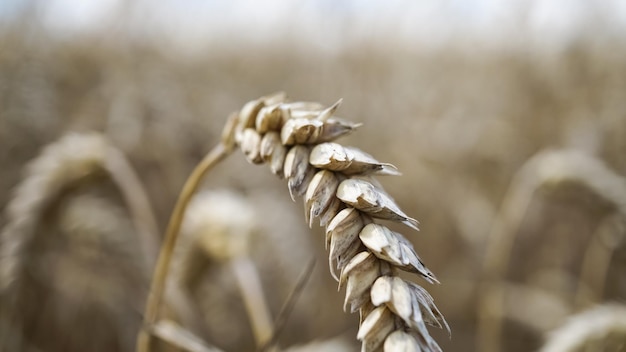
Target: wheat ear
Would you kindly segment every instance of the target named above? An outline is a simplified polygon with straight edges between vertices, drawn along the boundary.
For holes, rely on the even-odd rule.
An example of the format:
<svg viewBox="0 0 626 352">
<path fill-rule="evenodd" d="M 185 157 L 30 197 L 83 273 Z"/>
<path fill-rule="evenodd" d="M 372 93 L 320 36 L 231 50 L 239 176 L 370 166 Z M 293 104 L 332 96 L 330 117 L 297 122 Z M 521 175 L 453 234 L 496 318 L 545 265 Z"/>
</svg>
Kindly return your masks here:
<svg viewBox="0 0 626 352">
<path fill-rule="evenodd" d="M 488 242 L 484 265 L 484 282 L 481 288 L 481 298 L 479 315 L 477 349 L 486 352 L 498 351 L 501 347 L 501 319 L 504 315 L 504 293 L 500 284 L 507 269 L 516 235 L 535 191 L 544 187 L 557 187 L 566 183 L 579 184 L 587 188 L 609 203 L 613 205 L 617 218 L 621 225 L 626 224 L 626 179 L 611 170 L 602 162 L 594 157 L 575 150 L 544 150 L 529 159 L 518 171 L 505 196 L 500 210 L 492 227 Z M 584 277 L 595 276 L 596 296 L 600 298 L 608 268 L 609 259 L 605 257 L 604 265 L 594 264 L 595 270 L 589 268 L 593 264 L 585 262 L 583 273 Z M 584 256 L 590 260 L 595 257 L 595 253 L 591 252 Z"/>
<path fill-rule="evenodd" d="M 441 351 L 424 324 L 449 328 L 433 301 L 432 297 L 420 286 L 397 276 L 398 269 L 419 274 L 428 282 L 437 282 L 436 278 L 423 264 L 409 241 L 403 236 L 374 221 L 380 219 L 401 222 L 417 230 L 417 221 L 405 214 L 370 176 L 377 175 L 399 175 L 394 165 L 378 162 L 368 154 L 356 148 L 343 146 L 332 141 L 353 131 L 360 125 L 333 116 L 342 101 L 326 108 L 317 103 L 287 102 L 283 93 L 248 102 L 239 113 L 237 122 L 230 140 L 240 147 L 249 162 L 257 164 L 268 163 L 272 172 L 278 176 L 286 178 L 291 196 L 304 196 L 305 218 L 310 227 L 317 219 L 326 229 L 326 243 L 330 250 L 329 259 L 332 274 L 347 291 L 343 309 L 361 313 L 361 322 L 357 337 L 361 340 L 363 351 L 390 350 Z"/>
<path fill-rule="evenodd" d="M 175 208 L 160 256 L 145 317 L 148 325 L 154 324 L 172 251 L 186 205 L 204 173 L 236 147 L 240 148 L 249 162 L 257 164 L 268 163 L 272 172 L 282 178 L 286 178 L 291 196 L 304 196 L 305 218 L 310 227 L 317 218 L 321 226 L 326 226 L 326 244 L 330 248 L 329 259 L 332 274 L 346 290 L 344 309 L 360 312 L 361 320 L 357 338 L 362 341 L 362 351 L 388 350 L 425 351 L 442 351 L 429 333 L 426 324 L 450 329 L 430 296 L 421 286 L 398 277 L 398 269 L 419 274 L 428 282 L 437 282 L 436 278 L 423 264 L 409 241 L 402 235 L 374 222 L 379 219 L 401 222 L 417 230 L 417 221 L 405 214 L 370 176 L 377 175 L 399 175 L 394 165 L 379 162 L 368 154 L 356 148 L 343 146 L 332 141 L 355 130 L 360 125 L 333 116 L 341 101 L 327 108 L 318 103 L 304 102 L 288 102 L 283 92 L 248 102 L 239 112 L 232 115 L 224 131 L 221 144 L 196 168 L 187 182 Z M 149 335 L 144 331 L 138 342 L 138 352 L 149 352 Z"/>
<path fill-rule="evenodd" d="M 147 267 L 151 267 L 158 247 L 157 242 L 158 231 L 147 196 L 138 178 L 127 160 L 121 152 L 108 143 L 104 137 L 96 133 L 86 134 L 70 133 L 54 143 L 47 146 L 38 157 L 28 165 L 26 178 L 17 186 L 15 194 L 7 207 L 7 224 L 0 235 L 1 244 L 0 283 L 0 292 L 6 290 L 19 274 L 22 264 L 23 252 L 28 244 L 34 240 L 36 227 L 40 222 L 45 211 L 50 208 L 67 189 L 80 182 L 101 175 L 111 178 L 120 191 L 132 216 L 133 221 L 138 233 Z"/>
<path fill-rule="evenodd" d="M 188 294 L 198 285 L 197 281 L 205 276 L 206 268 L 199 272 L 198 267 L 203 262 L 221 263 L 227 266 L 238 288 L 251 324 L 252 332 L 258 346 L 266 345 L 272 334 L 273 326 L 270 310 L 267 305 L 259 274 L 254 263 L 250 257 L 250 241 L 258 226 L 256 210 L 245 198 L 235 193 L 225 191 L 204 191 L 196 195 L 188 207 L 180 238 L 175 249 L 175 260 L 172 264 L 172 273 L 177 274 L 172 285 Z"/>
<path fill-rule="evenodd" d="M 41 260 L 33 257 L 33 248 L 44 235 L 49 238 L 50 234 L 48 214 L 53 210 L 63 209 L 64 215 L 58 220 L 61 231 L 72 238 L 94 230 L 99 235 L 112 235 L 106 239 L 116 242 L 120 224 L 109 222 L 105 219 L 115 218 L 118 208 L 101 199 L 83 195 L 73 196 L 71 204 L 82 204 L 66 207 L 65 195 L 72 194 L 76 188 L 86 184 L 92 186 L 101 184 L 103 180 L 109 180 L 119 191 L 131 216 L 141 250 L 131 256 L 141 264 L 136 269 L 143 271 L 152 266 L 156 251 L 158 234 L 147 196 L 131 166 L 122 153 L 111 145 L 103 136 L 95 133 L 82 134 L 70 133 L 45 148 L 26 168 L 25 177 L 17 187 L 6 209 L 7 223 L 0 234 L 0 295 L 2 299 L 2 314 L 7 314 L 7 319 L 16 320 L 20 325 L 23 318 L 30 319 L 22 309 L 24 303 L 42 310 L 48 303 L 37 301 L 37 297 L 25 296 L 36 301 L 22 303 L 24 286 L 28 287 L 32 273 L 31 264 Z M 97 292 L 102 295 L 80 297 L 82 301 L 102 305 L 114 302 L 115 298 L 104 292 Z M 76 311 L 73 307 L 66 309 L 54 307 L 52 313 L 41 312 L 37 314 L 57 314 L 66 318 Z M 3 330 L 0 334 L 0 345 L 21 337 L 15 334 Z M 66 292 L 47 292 L 49 300 L 64 299 Z M 123 331 L 118 337 L 126 339 L 127 331 Z M 37 333 L 32 330 L 23 330 L 25 334 Z M 98 209 L 98 216 L 93 216 L 94 209 Z M 49 282 L 55 285 L 66 286 L 57 282 Z M 38 276 L 35 280 L 40 284 L 42 279 Z M 65 277 L 76 280 L 80 278 Z"/>
</svg>

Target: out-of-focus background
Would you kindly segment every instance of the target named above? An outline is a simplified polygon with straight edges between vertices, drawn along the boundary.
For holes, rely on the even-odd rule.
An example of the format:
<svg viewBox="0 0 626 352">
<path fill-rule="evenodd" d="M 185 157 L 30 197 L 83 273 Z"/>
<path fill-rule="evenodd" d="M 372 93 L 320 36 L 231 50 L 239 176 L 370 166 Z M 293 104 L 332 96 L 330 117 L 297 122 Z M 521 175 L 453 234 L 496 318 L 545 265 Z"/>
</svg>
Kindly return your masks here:
<svg viewBox="0 0 626 352">
<path fill-rule="evenodd" d="M 623 241 L 626 199 L 626 5 L 620 1 L 388 1 L 241 1 L 3 0 L 0 4 L 0 228 L 5 227 L 2 248 L 23 247 L 20 258 L 3 258 L 2 265 L 19 260 L 23 268 L 8 279 L 23 284 L 17 301 L 4 299 L 0 338 L 10 351 L 132 351 L 150 276 L 151 251 L 142 249 L 130 211 L 112 183 L 100 179 L 56 192 L 61 195 L 33 210 L 34 201 L 22 200 L 22 219 L 7 209 L 12 198 L 30 196 L 15 191 L 18 184 L 40 170 L 24 168 L 48 145 L 70 132 L 99 132 L 127 156 L 147 194 L 160 237 L 184 180 L 202 157 L 217 142 L 228 115 L 248 101 L 276 91 L 285 91 L 292 100 L 318 101 L 328 105 L 343 97 L 339 115 L 365 124 L 342 142 L 358 147 L 399 168 L 404 175 L 380 180 L 407 213 L 421 220 L 420 233 L 400 228 L 442 284 L 427 287 L 452 328 L 452 334 L 431 330 L 445 351 L 526 351 L 539 349 L 550 335 L 575 314 L 605 302 L 623 303 L 626 296 L 626 254 Z M 280 338 L 281 348 L 329 340 L 355 351 L 358 316 L 342 312 L 342 296 L 328 272 L 322 230 L 306 228 L 300 200 L 292 204 L 285 185 L 264 167 L 248 165 L 238 151 L 208 176 L 205 189 L 227 188 L 246 198 L 259 213 L 253 254 L 272 315 L 276 316 L 311 256 L 317 258 L 317 265 Z M 207 270 L 193 296 L 203 320 L 195 334 L 228 351 L 253 350 L 252 332 L 229 272 L 218 264 Z M 6 235 L 9 222 L 36 222 L 25 230 L 33 237 L 25 241 L 22 234 Z M 45 191 L 31 189 L 35 199 Z M 36 221 L 27 212 L 39 211 Z"/>
</svg>

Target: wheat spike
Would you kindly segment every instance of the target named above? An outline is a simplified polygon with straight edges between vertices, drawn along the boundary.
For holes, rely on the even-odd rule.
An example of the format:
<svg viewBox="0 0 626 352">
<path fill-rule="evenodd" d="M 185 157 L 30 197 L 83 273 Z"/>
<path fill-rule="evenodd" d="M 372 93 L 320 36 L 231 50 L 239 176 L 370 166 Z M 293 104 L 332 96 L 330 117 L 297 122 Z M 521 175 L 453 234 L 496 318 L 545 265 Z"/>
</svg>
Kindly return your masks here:
<svg viewBox="0 0 626 352">
<path fill-rule="evenodd" d="M 25 245 L 32 242 L 36 227 L 47 208 L 70 187 L 80 182 L 99 177 L 109 177 L 119 189 L 133 218 L 142 244 L 143 256 L 148 267 L 152 267 L 158 246 L 157 226 L 144 190 L 129 163 L 120 151 L 109 144 L 106 139 L 97 133 L 86 134 L 70 133 L 54 143 L 47 146 L 40 155 L 27 166 L 26 178 L 17 186 L 14 197 L 7 206 L 7 224 L 0 235 L 2 242 L 0 260 L 0 291 L 6 290 L 10 286 L 21 266 L 20 258 Z"/>
<path fill-rule="evenodd" d="M 45 148 L 27 167 L 25 176 L 7 207 L 7 224 L 0 234 L 0 291 L 3 323 L 14 324 L 15 333 L 0 329 L 0 349 L 23 350 L 29 345 L 51 351 L 110 350 L 116 345 L 126 349 L 133 344 L 134 330 L 139 328 L 139 318 L 132 313 L 142 302 L 149 267 L 152 263 L 156 249 L 156 229 L 147 200 L 131 167 L 123 155 L 98 134 L 69 134 Z M 71 329 L 78 329 L 72 333 L 66 333 Z"/>
<path fill-rule="evenodd" d="M 542 189 L 557 188 L 565 184 L 578 184 L 588 189 L 614 207 L 615 218 L 611 222 L 622 227 L 626 222 L 626 180 L 594 156 L 575 150 L 568 149 L 558 150 L 542 150 L 532 157 L 519 169 L 504 198 L 503 204 L 491 230 L 485 258 L 485 282 L 481 288 L 481 306 L 478 326 L 479 336 L 477 349 L 488 352 L 500 350 L 502 325 L 501 319 L 504 315 L 504 297 L 498 287 L 504 277 L 515 241 L 515 237 L 536 191 Z M 599 283 L 595 286 L 596 296 L 601 296 L 604 286 L 609 260 L 606 254 L 601 254 L 602 261 L 607 264 L 601 265 L 597 262 L 583 264 L 586 276 L 595 276 Z"/>
<path fill-rule="evenodd" d="M 202 286 L 202 280 L 210 277 L 212 281 L 211 285 L 219 285 L 224 295 L 233 296 L 238 288 L 251 324 L 251 330 L 259 346 L 267 342 L 271 335 L 273 327 L 272 320 L 257 270 L 249 255 L 251 240 L 258 228 L 256 209 L 243 197 L 230 191 L 204 191 L 196 194 L 187 211 L 180 238 L 175 249 L 171 280 L 170 291 L 179 290 L 178 295 L 184 301 L 170 299 L 185 326 L 191 326 L 212 337 L 211 343 L 233 347 L 246 337 L 247 331 L 238 324 L 237 320 L 229 321 L 223 313 L 225 321 L 215 324 L 199 319 L 197 311 L 203 303 L 196 300 L 197 295 L 209 288 Z M 224 264 L 228 275 L 207 275 L 209 266 L 217 267 Z M 231 313 L 233 318 L 237 314 L 236 310 Z M 219 311 L 224 308 L 213 307 Z"/>
<path fill-rule="evenodd" d="M 416 230 L 418 222 L 404 213 L 390 196 L 385 192 L 372 175 L 399 175 L 392 165 L 379 162 L 371 156 L 353 147 L 343 147 L 337 144 L 325 144 L 353 131 L 360 125 L 333 116 L 341 102 L 325 109 L 320 104 L 288 102 L 284 93 L 278 93 L 246 103 L 242 110 L 229 116 L 219 144 L 205 156 L 195 168 L 185 183 L 172 213 L 158 259 L 144 316 L 144 324 L 148 329 L 157 323 L 159 309 L 169 271 L 169 266 L 185 212 L 204 175 L 237 148 L 241 149 L 247 160 L 253 164 L 269 163 L 271 171 L 279 177 L 286 178 L 291 197 L 304 196 L 305 218 L 310 226 L 317 217 L 321 225 L 326 226 L 326 244 L 330 246 L 329 264 L 334 278 L 346 287 L 345 307 L 361 313 L 361 324 L 357 338 L 362 341 L 362 351 L 393 350 L 417 346 L 424 351 L 442 351 L 423 324 L 449 328 L 443 317 L 435 306 L 432 297 L 418 285 L 402 279 L 394 281 L 394 290 L 401 291 L 376 306 L 370 298 L 378 295 L 374 283 L 382 277 L 398 277 L 398 269 L 420 273 L 429 283 L 437 280 L 423 264 L 408 241 L 402 235 L 389 231 L 364 231 L 366 226 L 378 219 L 401 222 Z M 137 339 L 137 352 L 150 352 L 151 333 L 143 328 Z M 396 334 L 388 341 L 387 336 L 396 331 L 406 332 L 405 335 Z M 409 314 L 398 314 L 400 307 L 408 310 Z M 336 269 L 340 271 L 340 278 L 335 274 Z"/>
<path fill-rule="evenodd" d="M 232 133 L 226 133 L 225 143 L 237 144 L 250 163 L 269 163 L 273 173 L 286 177 L 291 197 L 304 196 L 306 222 L 311 226 L 316 218 L 326 229 L 326 244 L 330 247 L 329 260 L 332 274 L 346 290 L 344 310 L 360 311 L 362 319 L 358 335 L 363 351 L 374 351 L 378 350 L 441 351 L 424 324 L 450 329 L 430 296 L 421 286 L 398 277 L 397 270 L 419 273 L 427 282 L 437 282 L 436 278 L 423 264 L 409 241 L 401 235 L 373 221 L 379 219 L 401 222 L 417 230 L 417 221 L 404 213 L 390 196 L 385 193 L 374 181 L 368 181 L 368 175 L 399 175 L 394 165 L 379 162 L 370 155 L 356 148 L 332 142 L 336 139 L 355 130 L 359 125 L 333 116 L 341 101 L 325 109 L 319 104 L 287 102 L 283 93 L 267 98 L 261 98 L 247 103 L 239 113 Z M 334 272 L 340 270 L 339 278 Z"/>
</svg>

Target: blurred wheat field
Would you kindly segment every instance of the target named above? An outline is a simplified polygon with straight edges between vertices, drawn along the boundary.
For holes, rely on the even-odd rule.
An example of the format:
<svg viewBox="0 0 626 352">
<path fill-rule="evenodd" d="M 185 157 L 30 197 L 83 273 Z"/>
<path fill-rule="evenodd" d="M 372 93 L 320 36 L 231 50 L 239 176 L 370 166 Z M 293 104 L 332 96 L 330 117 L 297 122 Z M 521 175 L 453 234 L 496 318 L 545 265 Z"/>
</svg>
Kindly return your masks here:
<svg viewBox="0 0 626 352">
<path fill-rule="evenodd" d="M 71 37 L 48 35 L 32 16 L 33 23 L 17 22 L 0 28 L 0 229 L 10 222 L 7 209 L 19 183 L 26 178 L 26 165 L 40 154 L 43 148 L 70 132 L 99 132 L 127 157 L 147 193 L 161 235 L 185 179 L 207 150 L 217 143 L 229 113 L 255 97 L 282 90 L 295 100 L 318 101 L 330 106 L 339 96 L 344 100 L 339 115 L 365 124 L 343 140 L 397 166 L 404 176 L 380 180 L 404 211 L 420 220 L 420 233 L 406 234 L 442 285 L 427 287 L 452 328 L 452 338 L 436 330 L 432 333 L 444 351 L 524 351 L 540 349 L 553 332 L 578 314 L 603 303 L 625 304 L 626 290 L 624 234 L 626 206 L 626 38 L 599 27 L 550 50 L 538 45 L 482 45 L 460 38 L 427 50 L 403 41 L 356 38 L 328 51 L 287 34 L 259 45 L 238 46 L 236 41 L 212 40 L 206 48 L 185 56 L 160 41 L 118 36 L 116 31 Z M 2 296 L 0 346 L 9 352 L 17 338 L 25 351 L 132 351 L 152 270 L 145 267 L 131 209 L 111 182 L 97 177 L 69 189 L 47 209 L 27 261 L 29 280 L 22 310 L 15 311 L 22 325 L 14 325 L 9 298 Z M 284 184 L 235 153 L 207 177 L 206 189 L 229 188 L 246 198 L 262 214 L 252 259 L 257 266 L 270 311 L 276 316 L 311 256 L 317 258 L 317 265 L 279 340 L 282 348 L 339 338 L 345 350 L 359 350 L 355 336 L 358 317 L 342 312 L 342 298 L 328 272 L 322 230 L 303 223 L 301 202 L 292 203 Z M 193 331 L 226 350 L 253 350 L 254 341 L 240 298 L 228 288 L 228 276 L 219 265 L 204 275 L 221 285 L 204 285 L 194 293 L 205 321 L 205 328 Z M 82 224 L 72 216 L 86 222 L 96 238 L 85 247 L 84 238 L 72 235 Z M 88 306 L 78 293 L 91 289 L 111 293 Z M 96 288 L 86 280 L 101 265 L 108 269 Z M 623 334 L 606 351 L 624 351 Z M 69 314 L 65 307 L 82 306 L 86 311 Z M 215 325 L 231 333 L 205 331 Z"/>
</svg>

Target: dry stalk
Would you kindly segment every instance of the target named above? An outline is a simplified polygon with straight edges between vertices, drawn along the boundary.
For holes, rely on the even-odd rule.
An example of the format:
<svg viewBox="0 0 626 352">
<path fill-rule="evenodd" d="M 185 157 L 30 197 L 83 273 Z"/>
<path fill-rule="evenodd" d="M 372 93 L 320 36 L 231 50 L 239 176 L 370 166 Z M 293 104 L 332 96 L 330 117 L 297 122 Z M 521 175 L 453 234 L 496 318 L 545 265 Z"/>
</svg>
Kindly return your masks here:
<svg viewBox="0 0 626 352">
<path fill-rule="evenodd" d="M 586 249 L 582 261 L 582 266 L 579 278 L 579 284 L 575 299 L 575 305 L 576 309 L 582 309 L 586 307 L 591 303 L 599 302 L 602 300 L 607 278 L 614 253 L 623 245 L 624 239 L 626 222 L 622 214 L 617 213 L 604 217 L 596 229 L 589 244 Z"/>
<path fill-rule="evenodd" d="M 222 142 L 210 152 L 209 152 L 199 164 L 195 168 L 185 183 L 172 213 L 161 249 L 156 264 L 144 315 L 144 325 L 139 334 L 137 340 L 137 352 L 150 352 L 151 340 L 151 335 L 149 331 L 156 322 L 164 291 L 172 255 L 184 216 L 185 211 L 192 197 L 206 173 L 216 165 L 228 155 L 229 151 Z"/>
<path fill-rule="evenodd" d="M 516 235 L 525 215 L 527 209 L 536 191 L 542 188 L 550 187 L 554 188 L 566 184 L 581 184 L 612 205 L 622 226 L 626 222 L 626 180 L 608 168 L 600 161 L 592 156 L 573 150 L 548 150 L 539 153 L 527 161 L 514 178 L 505 196 L 499 213 L 492 227 L 489 237 L 484 266 L 485 280 L 481 288 L 481 300 L 479 308 L 478 343 L 477 350 L 491 352 L 500 350 L 503 311 L 505 298 L 501 286 L 501 282 L 507 269 Z M 599 265 L 590 273 L 590 263 L 584 263 L 582 274 L 586 277 L 596 277 L 595 288 L 600 291 L 595 293 L 595 297 L 600 297 L 603 289 L 608 265 Z M 592 247 L 586 257 L 596 257 Z M 620 238 L 624 235 L 619 233 Z"/>
<path fill-rule="evenodd" d="M 241 292 L 246 310 L 250 319 L 253 332 L 257 346 L 262 346 L 268 342 L 272 336 L 273 326 L 270 310 L 267 305 L 267 301 L 263 292 L 257 269 L 248 256 L 242 256 L 230 259 L 231 269 Z"/>
<path fill-rule="evenodd" d="M 279 337 L 286 325 L 288 318 L 296 303 L 300 295 L 304 290 L 306 284 L 312 273 L 315 266 L 315 261 L 313 258 L 300 276 L 296 285 L 287 298 L 275 320 L 274 330 L 270 339 L 264 345 L 259 348 L 259 352 L 269 351 L 277 345 Z"/>
<path fill-rule="evenodd" d="M 416 273 L 428 282 L 437 282 L 436 278 L 423 264 L 409 241 L 403 236 L 374 221 L 378 219 L 401 222 L 417 230 L 417 221 L 404 213 L 390 196 L 386 194 L 371 175 L 399 175 L 394 165 L 379 162 L 368 154 L 354 147 L 345 147 L 332 141 L 353 131 L 360 125 L 333 116 L 341 101 L 328 108 L 317 103 L 303 102 L 288 102 L 284 94 L 280 93 L 249 102 L 236 114 L 232 114 L 223 136 L 222 143 L 194 172 L 187 182 L 175 208 L 157 266 L 151 297 L 145 315 L 148 326 L 154 324 L 171 254 L 185 207 L 203 174 L 235 147 L 239 147 L 249 162 L 257 164 L 268 163 L 272 172 L 281 178 L 286 178 L 291 196 L 304 196 L 305 218 L 310 227 L 317 219 L 326 229 L 326 243 L 330 250 L 329 259 L 332 275 L 346 291 L 344 310 L 360 311 L 361 319 L 357 338 L 362 341 L 362 351 L 374 351 L 378 350 L 437 351 L 442 350 L 428 332 L 426 324 L 450 329 L 430 296 L 421 286 L 397 276 L 399 270 Z M 145 332 L 137 344 L 139 352 L 149 352 L 149 337 Z"/>
</svg>

